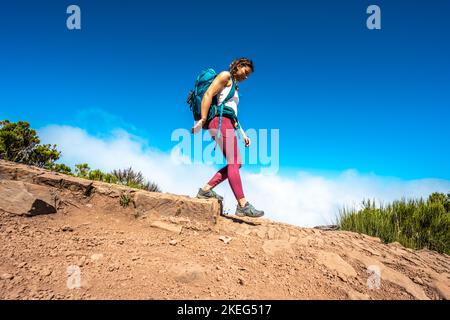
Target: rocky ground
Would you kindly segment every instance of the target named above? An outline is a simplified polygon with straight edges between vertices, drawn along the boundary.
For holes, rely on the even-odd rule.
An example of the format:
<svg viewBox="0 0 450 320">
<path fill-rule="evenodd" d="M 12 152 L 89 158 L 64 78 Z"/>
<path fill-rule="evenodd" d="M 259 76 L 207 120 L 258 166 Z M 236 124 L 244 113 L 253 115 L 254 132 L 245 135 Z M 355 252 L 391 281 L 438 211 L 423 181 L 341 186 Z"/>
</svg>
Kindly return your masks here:
<svg viewBox="0 0 450 320">
<path fill-rule="evenodd" d="M 170 195 L 152 195 L 138 202 L 137 191 L 89 183 L 82 188 L 75 187 L 86 182 L 62 175 L 53 175 L 42 170 L 0 161 L 0 299 L 446 299 L 450 297 L 449 256 L 426 250 L 417 251 L 405 248 L 398 244 L 383 244 L 379 239 L 349 232 L 300 228 L 263 219 L 258 220 L 231 216 L 219 216 L 217 204 L 210 204 L 208 200 L 198 200 Z M 17 207 L 26 208 L 26 203 L 31 199 L 35 207 L 38 196 L 45 200 L 47 213 L 13 209 Z M 127 207 L 120 206 L 122 192 L 128 192 L 132 200 Z M 166 215 L 160 210 L 171 211 L 172 207 L 176 208 L 173 214 Z M 46 175 L 45 182 L 37 178 Z M 48 200 L 48 195 L 54 196 L 53 200 Z"/>
</svg>

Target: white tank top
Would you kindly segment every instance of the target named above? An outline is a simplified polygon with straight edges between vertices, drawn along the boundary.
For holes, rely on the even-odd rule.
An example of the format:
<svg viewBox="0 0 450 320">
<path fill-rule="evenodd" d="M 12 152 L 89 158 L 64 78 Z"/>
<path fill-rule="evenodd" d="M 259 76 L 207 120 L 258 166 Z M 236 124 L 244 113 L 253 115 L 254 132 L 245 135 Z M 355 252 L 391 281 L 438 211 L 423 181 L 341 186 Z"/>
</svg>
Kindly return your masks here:
<svg viewBox="0 0 450 320">
<path fill-rule="evenodd" d="M 235 90 L 234 96 L 229 100 L 225 103 L 225 105 L 232 108 L 235 112 L 235 113 L 237 117 L 237 108 L 239 101 L 239 97 L 238 90 Z M 217 97 L 218 105 L 219 105 L 223 102 L 230 92 L 232 87 L 233 86 L 231 86 L 223 88 L 217 95 Z"/>
</svg>

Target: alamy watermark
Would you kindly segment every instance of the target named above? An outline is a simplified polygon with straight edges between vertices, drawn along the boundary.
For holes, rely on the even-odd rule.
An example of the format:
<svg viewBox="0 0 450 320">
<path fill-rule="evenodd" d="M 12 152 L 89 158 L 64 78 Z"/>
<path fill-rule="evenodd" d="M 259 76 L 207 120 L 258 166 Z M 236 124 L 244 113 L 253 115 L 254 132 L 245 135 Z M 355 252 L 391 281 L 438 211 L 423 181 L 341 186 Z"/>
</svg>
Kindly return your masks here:
<svg viewBox="0 0 450 320">
<path fill-rule="evenodd" d="M 66 13 L 71 15 L 69 16 L 68 16 L 66 21 L 66 25 L 69 30 L 80 30 L 81 28 L 81 10 L 79 6 L 75 5 L 71 5 L 67 7 Z"/>
<path fill-rule="evenodd" d="M 366 25 L 369 30 L 380 30 L 381 28 L 381 10 L 379 6 L 375 5 L 371 5 L 367 8 L 366 13 L 371 15 L 367 18 Z"/>
<path fill-rule="evenodd" d="M 66 285 L 68 289 L 77 289 L 81 287 L 81 270 L 79 266 L 75 265 L 70 265 L 72 266 L 67 267 L 67 276 L 68 276 Z"/>
<path fill-rule="evenodd" d="M 200 134 L 193 134 L 188 129 L 180 128 L 173 131 L 171 137 L 171 142 L 179 142 L 172 148 L 172 153 L 176 153 L 178 159 L 181 163 L 188 164 L 195 162 L 200 162 L 208 164 L 217 164 L 222 165 L 236 162 L 240 164 L 259 165 L 262 173 L 269 174 L 276 174 L 279 169 L 279 160 L 280 156 L 279 143 L 279 129 L 249 129 L 245 131 L 245 135 L 250 139 L 250 145 L 242 153 L 239 149 L 239 142 L 245 143 L 241 134 L 233 129 L 222 130 L 222 136 L 216 140 L 212 139 L 211 135 L 215 136 L 216 132 L 211 129 L 210 132 L 205 131 Z"/>
<path fill-rule="evenodd" d="M 369 265 L 367 269 L 367 274 L 368 272 L 369 276 L 367 280 L 367 284 L 368 288 L 372 290 L 375 289 L 380 289 L 381 287 L 381 270 L 379 266 L 375 265 Z"/>
<path fill-rule="evenodd" d="M 81 10 L 79 6 L 74 4 L 67 6 L 66 13 L 71 15 L 67 17 L 66 25 L 69 30 L 81 30 Z M 369 5 L 367 8 L 366 13 L 371 15 L 366 19 L 366 25 L 369 30 L 381 30 L 381 8 L 377 5 Z"/>
</svg>

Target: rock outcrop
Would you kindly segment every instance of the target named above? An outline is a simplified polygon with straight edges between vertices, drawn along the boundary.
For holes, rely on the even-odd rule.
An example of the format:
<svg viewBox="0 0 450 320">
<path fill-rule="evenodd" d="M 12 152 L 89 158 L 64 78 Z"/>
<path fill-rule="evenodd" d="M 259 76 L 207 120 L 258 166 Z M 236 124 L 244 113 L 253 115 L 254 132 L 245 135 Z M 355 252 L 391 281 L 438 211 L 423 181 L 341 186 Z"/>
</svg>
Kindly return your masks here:
<svg viewBox="0 0 450 320">
<path fill-rule="evenodd" d="M 134 210 L 130 211 L 136 216 L 150 219 L 163 220 L 172 219 L 205 227 L 214 225 L 222 209 L 220 201 L 199 199 L 166 193 L 150 192 L 118 185 L 84 179 L 75 177 L 21 164 L 0 160 L 0 209 L 10 213 L 28 215 L 55 213 L 59 205 L 58 199 L 64 194 L 69 198 L 76 196 L 76 201 L 88 202 L 95 198 L 104 198 L 103 201 L 96 200 L 98 205 L 104 204 L 109 207 L 116 200 L 115 206 L 126 205 Z M 120 201 L 126 198 L 126 203 Z M 62 199 L 63 204 L 66 199 Z"/>
</svg>

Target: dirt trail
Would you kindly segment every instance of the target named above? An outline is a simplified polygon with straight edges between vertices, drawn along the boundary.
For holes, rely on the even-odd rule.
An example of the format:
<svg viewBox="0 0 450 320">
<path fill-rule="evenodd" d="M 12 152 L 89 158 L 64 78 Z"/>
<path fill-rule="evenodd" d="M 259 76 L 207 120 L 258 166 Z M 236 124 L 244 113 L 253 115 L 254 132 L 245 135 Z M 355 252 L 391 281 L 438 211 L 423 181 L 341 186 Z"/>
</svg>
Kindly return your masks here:
<svg viewBox="0 0 450 320">
<path fill-rule="evenodd" d="M 230 216 L 218 216 L 208 221 L 203 214 L 199 224 L 191 212 L 179 210 L 172 216 L 157 211 L 163 205 L 152 206 L 152 213 L 136 214 L 138 205 L 120 206 L 119 196 L 95 192 L 89 194 L 64 185 L 50 186 L 46 183 L 35 183 L 37 177 L 48 173 L 32 168 L 1 161 L 0 177 L 6 187 L 5 181 L 23 181 L 57 192 L 57 213 L 30 215 L 7 212 L 0 196 L 0 268 L 0 299 L 444 299 L 450 298 L 449 256 L 426 250 L 414 251 L 397 244 L 382 244 L 379 239 L 349 232 L 301 228 L 264 219 L 257 220 Z M 166 205 L 176 205 L 197 210 L 197 200 L 190 200 L 185 197 L 170 196 L 170 200 L 163 200 Z M 81 287 L 77 288 L 76 274 L 79 270 Z M 96 184 L 89 189 L 97 190 Z M 57 175 L 65 181 L 65 176 Z"/>
</svg>

